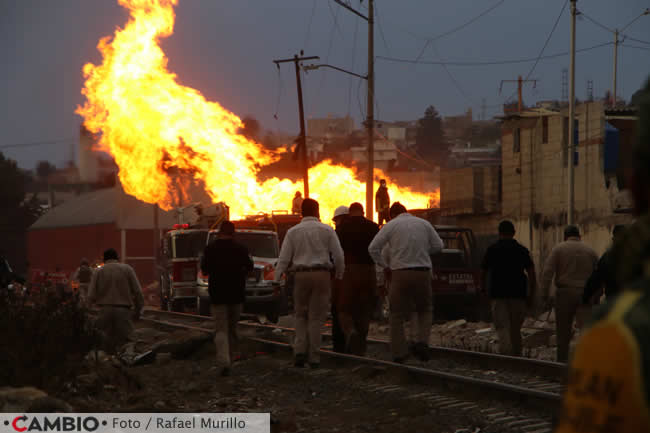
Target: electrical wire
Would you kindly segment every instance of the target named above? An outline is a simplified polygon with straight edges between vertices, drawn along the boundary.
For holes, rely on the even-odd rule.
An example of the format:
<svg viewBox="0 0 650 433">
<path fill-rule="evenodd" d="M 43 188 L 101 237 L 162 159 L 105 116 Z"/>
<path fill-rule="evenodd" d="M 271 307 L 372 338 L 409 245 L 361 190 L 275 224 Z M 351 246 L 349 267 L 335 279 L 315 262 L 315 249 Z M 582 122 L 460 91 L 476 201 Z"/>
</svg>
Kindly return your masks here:
<svg viewBox="0 0 650 433">
<path fill-rule="evenodd" d="M 387 41 L 385 37 L 382 25 L 382 21 L 380 16 L 379 11 L 377 4 L 375 4 L 375 10 L 376 20 L 378 24 L 379 31 L 384 47 L 386 51 L 389 56 L 391 55 L 389 45 L 388 47 Z"/>
<path fill-rule="evenodd" d="M 356 53 L 358 32 L 359 24 L 359 20 L 355 20 L 355 27 L 353 41 L 353 45 L 351 66 L 350 70 L 354 70 L 355 65 L 356 61 Z M 353 87 L 354 77 L 350 76 L 349 78 L 349 82 L 347 112 L 348 116 L 350 114 L 352 95 L 352 91 Z"/>
<path fill-rule="evenodd" d="M 283 92 L 283 83 L 281 73 L 281 69 L 278 64 L 277 66 L 276 64 L 278 75 L 278 92 L 276 102 L 275 112 L 273 116 L 275 118 L 274 119 L 278 120 L 278 114 L 281 101 L 281 99 Z"/>
<path fill-rule="evenodd" d="M 330 32 L 330 36 L 328 44 L 328 48 L 327 53 L 324 60 L 324 63 L 327 64 L 331 53 L 335 31 L 338 26 L 337 21 L 338 15 L 340 8 L 337 8 L 333 16 L 333 24 Z M 327 74 L 322 74 L 321 77 L 315 100 L 320 100 L 320 96 Z M 329 0 L 328 3 L 329 6 Z"/>
<path fill-rule="evenodd" d="M 500 0 L 495 4 L 482 12 L 468 21 L 458 26 L 436 36 L 427 39 L 425 44 L 419 54 L 415 60 L 416 64 L 420 60 L 422 56 L 431 42 L 433 42 L 457 32 L 465 28 L 492 11 L 498 7 L 506 1 L 504 0 Z"/>
<path fill-rule="evenodd" d="M 644 44 L 649 45 L 650 45 L 650 42 L 648 41 L 638 39 L 624 35 L 625 39 L 628 39 L 635 42 Z"/>
<path fill-rule="evenodd" d="M 589 21 L 595 25 L 611 33 L 612 33 L 616 32 L 612 29 L 599 22 L 585 13 L 581 10 L 578 12 L 583 16 Z"/>
<path fill-rule="evenodd" d="M 553 26 L 551 31 L 548 36 L 538 56 L 530 70 L 525 79 L 528 80 L 534 71 L 540 59 L 543 55 L 546 48 L 551 38 L 554 33 L 563 14 L 565 9 L 569 2 L 569 0 L 565 0 L 565 2 Z"/>
<path fill-rule="evenodd" d="M 460 85 L 460 84 L 449 70 L 446 64 L 442 64 L 441 66 L 453 84 L 460 93 L 466 100 L 472 104 L 474 104 L 474 102 L 468 95 Z M 437 45 L 434 41 L 432 47 L 437 58 L 441 58 L 438 51 Z"/>
<path fill-rule="evenodd" d="M 76 137 L 61 139 L 42 141 L 33 142 L 19 143 L 6 144 L 0 145 L 0 149 L 14 148 L 19 147 L 25 147 L 34 146 L 55 144 L 59 145 L 64 144 L 69 144 L 76 143 Z"/>
<path fill-rule="evenodd" d="M 481 66 L 489 66 L 513 64 L 527 63 L 534 62 L 538 59 L 543 60 L 556 58 L 568 55 L 569 51 L 562 52 L 538 57 L 517 59 L 485 61 L 433 61 L 425 60 L 417 62 L 414 60 L 390 57 L 386 56 L 376 56 L 376 59 L 399 63 L 435 65 L 458 66 L 462 67 Z M 588 51 L 606 46 L 613 45 L 613 42 L 605 42 L 593 46 L 577 49 L 576 53 Z"/>
<path fill-rule="evenodd" d="M 338 20 L 338 7 L 336 13 L 332 10 L 332 5 L 331 7 L 330 1 L 327 1 L 328 8 L 332 17 L 334 24 L 334 25 L 338 32 L 341 38 L 344 39 L 344 37 L 341 28 L 339 27 Z"/>
<path fill-rule="evenodd" d="M 308 23 L 306 35 L 305 39 L 305 43 L 303 45 L 304 49 L 307 50 L 309 41 L 310 39 L 311 29 L 316 9 L 317 3 L 318 0 L 314 0 L 313 3 L 311 12 L 310 17 Z"/>
<path fill-rule="evenodd" d="M 641 50 L 650 51 L 650 47 L 644 47 L 632 45 L 626 44 L 619 44 L 622 46 L 628 48 L 638 49 Z"/>
</svg>

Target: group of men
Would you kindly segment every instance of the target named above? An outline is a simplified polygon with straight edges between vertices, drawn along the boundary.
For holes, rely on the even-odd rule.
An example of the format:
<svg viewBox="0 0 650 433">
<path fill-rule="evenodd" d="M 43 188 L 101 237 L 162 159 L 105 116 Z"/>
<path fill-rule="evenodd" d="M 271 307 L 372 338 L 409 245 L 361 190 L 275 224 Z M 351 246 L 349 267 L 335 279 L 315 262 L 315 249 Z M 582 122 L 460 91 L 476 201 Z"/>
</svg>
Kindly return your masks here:
<svg viewBox="0 0 650 433">
<path fill-rule="evenodd" d="M 600 260 L 594 250 L 582 241 L 578 227 L 574 225 L 567 226 L 564 231 L 564 241 L 554 247 L 545 261 L 538 294 L 535 268 L 528 249 L 514 240 L 515 228 L 512 222 L 505 220 L 499 224 L 499 240 L 488 248 L 483 260 L 482 269 L 482 287 L 490 297 L 494 324 L 498 334 L 499 346 L 501 354 L 520 356 L 522 352 L 521 328 L 528 311 L 539 309 L 540 304 L 548 309 L 554 308 L 555 312 L 557 347 L 557 361 L 567 363 L 574 320 L 582 304 L 591 304 L 605 282 L 612 279 L 608 267 L 610 251 L 606 252 Z M 612 296 L 615 290 L 614 284 L 610 282 L 607 286 L 607 295 Z M 614 232 L 620 234 L 621 227 L 617 226 Z M 553 282 L 556 289 L 552 293 L 551 288 Z"/>
<path fill-rule="evenodd" d="M 431 225 L 426 221 L 409 214 L 404 206 L 397 202 L 389 208 L 390 221 L 382 227 L 365 218 L 363 206 L 359 203 L 352 203 L 348 208 L 339 206 L 334 215 L 336 230 L 321 222 L 318 202 L 312 199 L 304 199 L 302 203 L 302 221 L 288 231 L 282 246 L 275 274 L 277 283 L 287 271 L 295 274 L 293 291 L 294 295 L 296 335 L 294 345 L 294 364 L 300 367 L 307 363 L 314 369 L 320 364 L 321 331 L 331 304 L 335 327 L 340 327 L 343 337 L 341 342 L 335 341 L 335 349 L 355 354 L 364 354 L 370 319 L 376 304 L 376 264 L 384 269 L 390 281 L 389 294 L 392 356 L 395 361 L 403 362 L 409 354 L 403 323 L 415 313 L 418 331 L 414 352 L 420 359 L 428 359 L 428 341 L 432 318 L 431 267 L 430 255 L 442 250 L 442 241 Z"/>
</svg>

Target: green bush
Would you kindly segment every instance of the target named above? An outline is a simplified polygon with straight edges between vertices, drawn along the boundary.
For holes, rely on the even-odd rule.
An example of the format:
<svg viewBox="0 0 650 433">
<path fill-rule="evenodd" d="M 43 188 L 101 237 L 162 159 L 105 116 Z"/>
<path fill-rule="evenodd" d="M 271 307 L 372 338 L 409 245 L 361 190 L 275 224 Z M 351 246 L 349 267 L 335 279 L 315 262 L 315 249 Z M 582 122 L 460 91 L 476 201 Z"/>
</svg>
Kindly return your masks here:
<svg viewBox="0 0 650 433">
<path fill-rule="evenodd" d="M 75 376 L 81 368 L 85 355 L 98 345 L 99 339 L 86 310 L 80 307 L 74 299 L 56 294 L 49 293 L 38 296 L 14 299 L 0 296 L 0 384 L 14 386 L 34 386 L 44 389 L 52 388 Z"/>
</svg>

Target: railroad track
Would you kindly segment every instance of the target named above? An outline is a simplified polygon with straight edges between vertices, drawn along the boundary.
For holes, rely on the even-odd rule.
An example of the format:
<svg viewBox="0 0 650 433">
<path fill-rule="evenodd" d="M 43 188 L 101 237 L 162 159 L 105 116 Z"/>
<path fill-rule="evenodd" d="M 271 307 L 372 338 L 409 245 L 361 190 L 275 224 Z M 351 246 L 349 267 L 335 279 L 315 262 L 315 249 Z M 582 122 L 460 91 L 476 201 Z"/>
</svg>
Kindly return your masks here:
<svg viewBox="0 0 650 433">
<path fill-rule="evenodd" d="M 464 388 L 471 388 L 481 392 L 499 393 L 500 397 L 550 408 L 556 407 L 560 400 L 566 371 L 566 364 L 526 358 L 434 346 L 430 348 L 430 361 L 426 363 L 415 361 L 399 364 L 390 361 L 389 341 L 370 338 L 368 342 L 368 356 L 364 357 L 337 353 L 326 349 L 321 350 L 325 358 L 335 358 L 339 364 L 365 364 L 399 369 L 414 377 L 420 383 L 443 383 L 450 386 L 460 385 Z M 242 321 L 240 327 L 254 330 L 254 335 L 248 338 L 273 350 L 290 351 L 294 329 L 280 326 Z M 213 326 L 209 317 L 183 313 L 174 313 L 157 310 L 145 310 L 143 319 L 158 324 L 210 332 Z M 323 334 L 326 341 L 332 338 L 330 334 Z"/>
</svg>

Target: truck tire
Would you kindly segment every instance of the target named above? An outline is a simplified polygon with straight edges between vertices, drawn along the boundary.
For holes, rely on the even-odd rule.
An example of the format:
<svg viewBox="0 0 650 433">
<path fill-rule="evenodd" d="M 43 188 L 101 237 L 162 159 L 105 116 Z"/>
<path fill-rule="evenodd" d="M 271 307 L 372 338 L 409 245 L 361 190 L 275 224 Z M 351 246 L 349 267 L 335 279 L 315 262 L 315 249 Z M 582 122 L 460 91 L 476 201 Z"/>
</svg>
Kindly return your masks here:
<svg viewBox="0 0 650 433">
<path fill-rule="evenodd" d="M 165 280 L 163 276 L 161 276 L 160 279 L 160 306 L 161 310 L 168 310 L 168 298 L 169 294 L 167 288 L 166 290 Z"/>
<path fill-rule="evenodd" d="M 183 312 L 184 310 L 184 305 L 182 301 L 183 300 L 179 300 L 171 299 L 168 302 L 168 311 L 175 312 Z"/>
<path fill-rule="evenodd" d="M 197 297 L 197 313 L 202 316 L 211 316 L 210 308 L 210 304 L 208 300 L 204 298 L 202 299 L 201 297 Z"/>
</svg>

